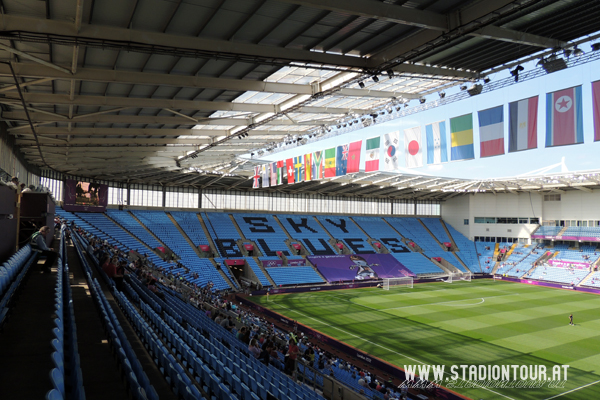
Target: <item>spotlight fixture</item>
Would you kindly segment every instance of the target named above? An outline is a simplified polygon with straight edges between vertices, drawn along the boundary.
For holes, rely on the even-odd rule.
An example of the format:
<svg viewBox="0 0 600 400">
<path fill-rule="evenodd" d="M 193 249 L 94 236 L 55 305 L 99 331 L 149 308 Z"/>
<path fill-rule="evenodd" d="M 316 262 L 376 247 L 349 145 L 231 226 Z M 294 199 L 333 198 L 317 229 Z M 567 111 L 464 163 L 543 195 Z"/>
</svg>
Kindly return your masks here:
<svg viewBox="0 0 600 400">
<path fill-rule="evenodd" d="M 537 62 L 536 67 L 543 67 L 543 66 L 546 62 L 546 61 L 543 57 Z"/>
<path fill-rule="evenodd" d="M 554 57 L 552 58 L 547 58 L 542 66 L 546 72 L 547 73 L 551 73 L 562 70 L 567 68 L 566 61 L 562 58 L 558 58 Z"/>
<path fill-rule="evenodd" d="M 524 67 L 520 65 L 517 65 L 517 66 L 514 70 L 510 71 L 511 74 L 514 78 L 515 82 L 518 82 L 519 80 L 519 72 L 524 70 Z"/>
<path fill-rule="evenodd" d="M 441 99 L 445 98 L 446 93 L 443 91 L 438 93 L 440 98 Z"/>
<path fill-rule="evenodd" d="M 361 89 L 365 88 L 365 85 L 363 81 L 359 81 L 358 84 Z"/>
<path fill-rule="evenodd" d="M 578 48 L 577 44 L 574 48 L 573 53 L 574 56 L 578 57 L 584 54 L 584 51 Z"/>
<path fill-rule="evenodd" d="M 490 82 L 491 80 L 490 78 L 486 76 L 486 77 L 483 78 L 483 82 L 486 84 Z"/>
<path fill-rule="evenodd" d="M 427 100 L 423 97 L 419 99 L 420 104 L 424 104 L 426 101 Z"/>
<path fill-rule="evenodd" d="M 468 92 L 470 96 L 474 96 L 479 94 L 482 92 L 483 86 L 484 85 L 479 84 L 475 84 L 470 87 L 467 92 Z"/>
<path fill-rule="evenodd" d="M 379 79 L 377 75 L 374 75 L 373 74 L 372 79 L 375 83 L 378 83 L 379 81 Z"/>
<path fill-rule="evenodd" d="M 407 103 L 405 103 L 404 106 L 406 108 L 410 105 Z"/>
<path fill-rule="evenodd" d="M 251 153 L 251 156 L 254 156 L 254 153 Z"/>
<path fill-rule="evenodd" d="M 600 50 L 600 41 L 599 43 L 595 43 L 591 44 L 591 47 L 592 51 L 596 51 Z"/>
<path fill-rule="evenodd" d="M 467 89 L 467 86 L 465 85 L 461 85 L 460 88 L 461 91 L 463 91 Z"/>
<path fill-rule="evenodd" d="M 388 70 L 387 72 L 389 79 L 392 79 L 394 75 L 394 72 L 392 70 Z"/>
<path fill-rule="evenodd" d="M 399 105 L 397 106 L 396 107 L 396 111 L 400 111 L 401 110 L 401 106 Z"/>
<path fill-rule="evenodd" d="M 563 53 L 566 58 L 570 57 L 570 56 L 573 52 L 573 50 L 571 49 L 565 48 L 564 50 L 563 48 Z"/>
</svg>

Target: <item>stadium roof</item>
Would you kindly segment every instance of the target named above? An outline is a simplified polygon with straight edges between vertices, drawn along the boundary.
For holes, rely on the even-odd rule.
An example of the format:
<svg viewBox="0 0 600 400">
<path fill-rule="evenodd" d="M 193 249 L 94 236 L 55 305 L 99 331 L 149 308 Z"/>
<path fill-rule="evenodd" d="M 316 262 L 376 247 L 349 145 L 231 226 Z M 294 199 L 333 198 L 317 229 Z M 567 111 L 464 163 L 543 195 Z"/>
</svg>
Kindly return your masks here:
<svg viewBox="0 0 600 400">
<path fill-rule="evenodd" d="M 518 60 L 567 48 L 572 50 L 576 40 L 597 31 L 600 5 L 586 1 L 503 1 L 417 0 L 411 1 L 345 0 L 207 0 L 169 1 L 3 0 L 0 4 L 0 58 L 0 72 L 2 116 L 29 163 L 68 174 L 105 180 L 235 189 L 250 188 L 253 161 L 239 156 L 280 147 L 287 140 L 316 140 L 327 133 L 327 128 L 348 122 L 365 123 L 360 119 L 386 106 L 395 107 L 460 84 L 477 82 L 490 73 L 514 66 Z M 286 192 L 299 191 L 394 198 L 443 199 L 465 190 L 563 190 L 540 181 L 506 180 L 473 181 L 377 172 L 357 174 L 331 180 L 280 186 L 269 189 Z M 599 184 L 590 178 L 576 182 L 562 176 L 557 184 L 580 188 L 579 183 Z"/>
</svg>

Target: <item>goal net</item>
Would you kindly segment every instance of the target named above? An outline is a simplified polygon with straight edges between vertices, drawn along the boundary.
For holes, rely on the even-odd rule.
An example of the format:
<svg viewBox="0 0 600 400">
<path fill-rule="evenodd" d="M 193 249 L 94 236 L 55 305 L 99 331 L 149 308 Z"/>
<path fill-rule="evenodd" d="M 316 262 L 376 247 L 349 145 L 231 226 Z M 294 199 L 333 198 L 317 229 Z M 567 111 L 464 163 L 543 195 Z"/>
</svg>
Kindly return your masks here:
<svg viewBox="0 0 600 400">
<path fill-rule="evenodd" d="M 451 273 L 444 282 L 451 283 L 454 281 L 466 281 L 470 282 L 471 280 L 471 273 L 469 272 L 463 272 L 459 273 Z"/>
<path fill-rule="evenodd" d="M 406 287 L 413 288 L 413 278 L 411 277 L 402 277 L 398 278 L 387 278 L 383 279 L 383 287 L 382 285 L 383 290 L 390 290 L 391 287 Z"/>
</svg>

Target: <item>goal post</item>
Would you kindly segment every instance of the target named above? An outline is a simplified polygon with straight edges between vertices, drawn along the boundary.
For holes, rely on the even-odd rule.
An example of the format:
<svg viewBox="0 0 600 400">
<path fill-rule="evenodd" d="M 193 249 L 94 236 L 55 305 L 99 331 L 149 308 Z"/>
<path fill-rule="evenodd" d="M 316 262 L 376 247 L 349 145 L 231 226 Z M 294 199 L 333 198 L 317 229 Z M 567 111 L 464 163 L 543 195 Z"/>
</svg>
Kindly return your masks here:
<svg viewBox="0 0 600 400">
<path fill-rule="evenodd" d="M 470 272 L 456 272 L 448 275 L 448 277 L 446 281 L 447 283 L 451 283 L 457 281 L 466 281 L 471 282 L 472 276 Z"/>
<path fill-rule="evenodd" d="M 384 278 L 383 281 L 383 287 L 382 285 L 383 290 L 390 290 L 391 287 L 404 287 L 413 288 L 413 277 L 400 277 L 398 278 Z"/>
</svg>

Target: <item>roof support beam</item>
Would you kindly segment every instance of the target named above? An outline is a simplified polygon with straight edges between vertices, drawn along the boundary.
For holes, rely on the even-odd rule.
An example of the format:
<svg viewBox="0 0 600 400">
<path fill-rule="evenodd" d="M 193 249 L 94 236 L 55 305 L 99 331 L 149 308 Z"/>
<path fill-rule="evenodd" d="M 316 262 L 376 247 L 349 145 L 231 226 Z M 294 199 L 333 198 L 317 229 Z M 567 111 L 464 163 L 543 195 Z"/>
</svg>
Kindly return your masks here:
<svg viewBox="0 0 600 400">
<path fill-rule="evenodd" d="M 40 127 L 36 129 L 37 136 L 51 136 L 60 135 L 83 136 L 154 136 L 162 137 L 165 136 L 196 136 L 200 138 L 212 138 L 230 135 L 228 130 L 194 129 L 171 129 L 127 128 L 73 128 L 69 133 L 66 127 Z M 289 134 L 296 134 L 301 135 L 303 132 L 282 130 L 254 130 L 249 138 L 244 140 L 254 140 L 253 136 L 262 137 L 269 137 L 273 140 Z M 21 135 L 32 135 L 30 129 L 23 129 L 18 132 Z"/>
<path fill-rule="evenodd" d="M 249 104 L 243 103 L 219 102 L 167 99 L 122 97 L 96 96 L 75 96 L 71 97 L 66 95 L 45 93 L 23 93 L 26 102 L 36 104 L 70 105 L 79 106 L 117 107 L 138 108 L 163 108 L 167 110 L 231 111 L 235 112 L 266 113 L 274 113 L 278 112 L 276 105 L 264 104 Z M 301 107 L 297 112 L 308 113 L 343 114 L 354 112 L 363 112 L 367 110 L 345 108 L 313 107 Z M 16 101 L 21 100 L 15 95 L 10 95 L 5 98 Z M 53 80 L 50 78 L 45 78 L 44 81 Z"/>
<path fill-rule="evenodd" d="M 201 57 L 212 58 L 217 56 L 221 58 L 254 59 L 260 59 L 270 62 L 292 62 L 343 66 L 353 68 L 365 68 L 366 60 L 362 58 L 304 50 L 230 41 L 131 29 L 105 25 L 79 23 L 74 24 L 70 21 L 51 20 L 4 14 L 0 23 L 0 31 L 27 33 L 29 37 L 34 35 L 51 40 L 60 36 L 60 43 L 70 45 L 94 45 L 115 48 L 152 51 L 157 54 L 164 53 L 186 55 L 193 57 Z M 10 37 L 17 42 L 22 36 Z"/>
<path fill-rule="evenodd" d="M 27 53 L 17 50 L 9 46 L 0 43 L 0 49 L 7 51 L 14 54 L 18 55 L 23 58 L 28 59 L 36 63 L 55 69 L 68 75 L 71 74 L 71 71 L 65 68 L 52 63 L 31 55 Z"/>
<path fill-rule="evenodd" d="M 72 79 L 95 82 L 102 82 L 159 86 L 167 86 L 206 89 L 230 90 L 239 92 L 250 91 L 291 94 L 308 95 L 315 94 L 319 86 L 246 80 L 247 79 L 237 79 L 191 76 L 142 72 L 87 68 L 79 68 L 74 74 L 57 71 L 51 68 L 39 65 L 22 63 L 14 63 L 13 67 L 18 77 L 48 78 L 68 80 Z M 401 97 L 409 98 L 415 94 L 390 92 L 382 92 L 356 89 L 356 93 L 349 89 L 343 89 L 351 91 L 343 95 L 363 97 Z M 12 76 L 10 69 L 7 65 L 0 64 L 0 75 Z"/>
</svg>

